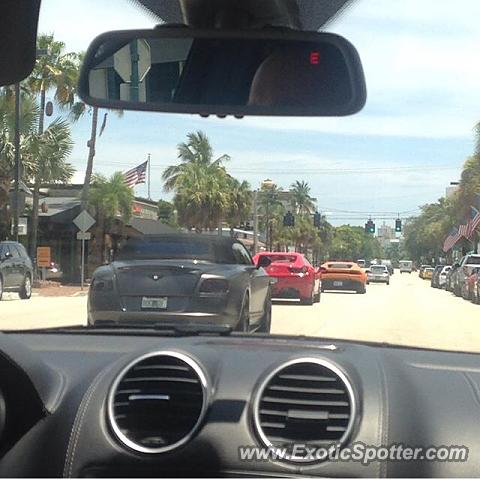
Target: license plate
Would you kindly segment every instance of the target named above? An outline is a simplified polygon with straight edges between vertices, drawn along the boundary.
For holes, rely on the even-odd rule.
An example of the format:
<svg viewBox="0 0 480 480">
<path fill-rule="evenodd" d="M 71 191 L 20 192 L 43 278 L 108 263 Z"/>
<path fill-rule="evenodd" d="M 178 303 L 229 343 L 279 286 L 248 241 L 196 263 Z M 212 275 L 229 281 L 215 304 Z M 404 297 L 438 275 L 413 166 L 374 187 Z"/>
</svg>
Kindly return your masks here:
<svg viewBox="0 0 480 480">
<path fill-rule="evenodd" d="M 167 297 L 157 297 L 153 298 L 149 297 L 143 297 L 142 299 L 142 303 L 141 305 L 142 309 L 146 309 L 165 310 L 167 307 L 167 301 L 168 301 Z"/>
<path fill-rule="evenodd" d="M 333 284 L 334 287 L 339 287 L 343 286 L 343 282 L 341 281 L 334 281 Z"/>
</svg>

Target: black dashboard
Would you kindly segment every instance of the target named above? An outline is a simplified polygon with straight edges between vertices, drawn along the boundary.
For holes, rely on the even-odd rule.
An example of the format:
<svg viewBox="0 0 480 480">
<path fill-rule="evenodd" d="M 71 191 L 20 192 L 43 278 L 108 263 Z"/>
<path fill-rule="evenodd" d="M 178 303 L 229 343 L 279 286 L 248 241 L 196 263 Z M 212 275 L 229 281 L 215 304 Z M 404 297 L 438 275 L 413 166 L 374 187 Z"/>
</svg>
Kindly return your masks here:
<svg viewBox="0 0 480 480">
<path fill-rule="evenodd" d="M 479 355 L 386 347 L 347 342 L 246 335 L 179 337 L 130 335 L 0 333 L 0 477 L 59 477 L 266 476 L 398 477 L 475 476 L 480 470 L 480 364 Z M 412 446 L 467 446 L 467 461 L 372 461 L 365 464 L 357 461 L 337 461 L 307 462 L 300 459 L 240 459 L 239 449 L 300 438 L 303 434 L 316 441 L 337 440 L 345 447 L 357 443 L 376 446 L 388 446 L 394 443 Z M 161 391 L 151 389 L 163 381 Z"/>
</svg>

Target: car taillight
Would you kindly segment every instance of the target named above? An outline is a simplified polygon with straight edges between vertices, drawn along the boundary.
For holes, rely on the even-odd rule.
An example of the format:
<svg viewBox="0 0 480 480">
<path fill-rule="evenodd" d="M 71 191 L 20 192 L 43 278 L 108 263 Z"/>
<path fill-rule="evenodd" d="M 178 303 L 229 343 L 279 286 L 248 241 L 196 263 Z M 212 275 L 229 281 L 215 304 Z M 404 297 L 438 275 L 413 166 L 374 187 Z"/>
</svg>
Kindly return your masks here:
<svg viewBox="0 0 480 480">
<path fill-rule="evenodd" d="M 304 266 L 300 268 L 292 267 L 290 267 L 289 270 L 292 273 L 300 274 L 301 273 L 305 274 L 308 272 L 308 268 L 305 266 Z"/>
<path fill-rule="evenodd" d="M 229 284 L 226 279 L 212 278 L 207 278 L 202 281 L 199 290 L 199 294 L 226 294 L 229 289 Z"/>
</svg>

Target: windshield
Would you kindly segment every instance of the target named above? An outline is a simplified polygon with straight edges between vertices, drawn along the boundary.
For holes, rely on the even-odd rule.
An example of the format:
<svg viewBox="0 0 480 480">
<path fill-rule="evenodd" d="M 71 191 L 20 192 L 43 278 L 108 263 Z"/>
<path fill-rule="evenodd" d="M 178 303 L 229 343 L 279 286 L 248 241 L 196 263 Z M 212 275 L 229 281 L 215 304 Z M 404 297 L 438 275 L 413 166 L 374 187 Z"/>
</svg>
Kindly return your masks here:
<svg viewBox="0 0 480 480">
<path fill-rule="evenodd" d="M 193 324 L 210 315 L 234 331 L 339 338 L 450 350 L 480 351 L 480 331 L 477 324 L 480 283 L 467 280 L 473 268 L 454 268 L 447 276 L 431 275 L 436 265 L 480 266 L 479 246 L 480 206 L 480 2 L 473 0 L 352 0 L 321 29 L 346 37 L 358 50 L 365 73 L 368 95 L 366 107 L 355 115 L 342 117 L 265 117 L 225 118 L 109 110 L 85 105 L 78 96 L 77 82 L 83 54 L 95 36 L 109 30 L 157 27 L 162 21 L 137 2 L 126 0 L 47 0 L 41 3 L 36 69 L 20 86 L 21 179 L 17 203 L 14 199 L 15 157 L 15 86 L 1 87 L 0 92 L 0 330 L 25 329 L 70 325 L 96 325 L 106 315 L 122 314 L 122 324 L 145 311 L 159 323 L 178 319 Z M 180 52 L 176 62 L 164 57 L 152 60 L 145 45 L 139 47 L 138 95 L 171 96 L 189 58 Z M 132 89 L 132 59 L 120 56 L 96 73 L 98 89 L 113 85 L 121 97 Z M 149 83 L 151 68 L 161 71 L 165 85 Z M 371 311 L 387 312 L 379 318 L 372 318 Z M 217 82 L 225 77 L 210 71 Z M 387 273 L 383 279 L 366 274 Z M 321 62 L 316 51 L 312 63 Z"/>
</svg>

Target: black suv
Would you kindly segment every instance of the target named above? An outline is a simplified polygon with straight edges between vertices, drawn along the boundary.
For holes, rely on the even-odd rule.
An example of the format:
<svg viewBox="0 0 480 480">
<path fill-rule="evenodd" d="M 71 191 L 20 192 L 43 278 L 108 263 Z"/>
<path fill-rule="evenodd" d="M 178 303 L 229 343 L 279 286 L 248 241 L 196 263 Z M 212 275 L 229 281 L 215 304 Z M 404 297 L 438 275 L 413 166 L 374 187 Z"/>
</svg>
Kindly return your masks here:
<svg viewBox="0 0 480 480">
<path fill-rule="evenodd" d="M 24 247 L 20 243 L 7 241 L 5 242 L 0 242 L 0 301 L 4 292 L 18 292 L 21 299 L 30 299 L 32 291 L 33 265 Z"/>
</svg>

